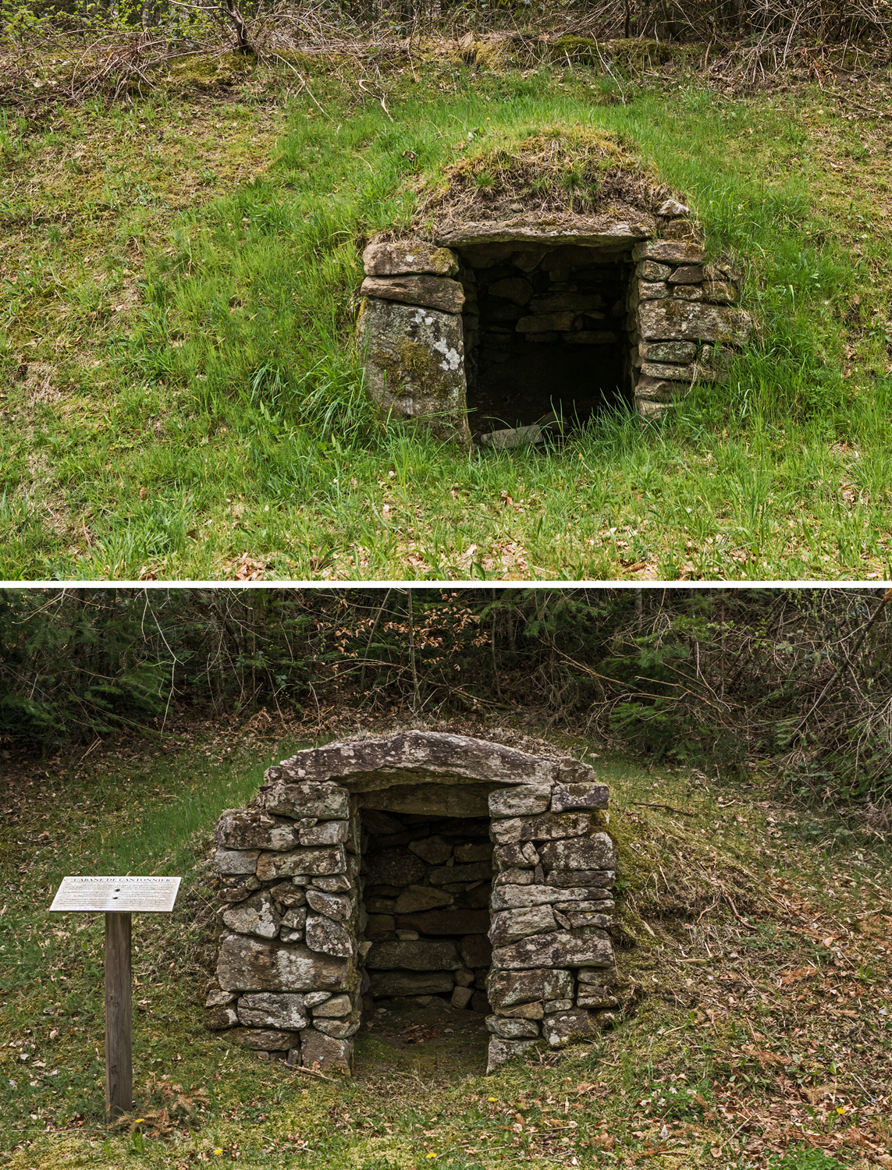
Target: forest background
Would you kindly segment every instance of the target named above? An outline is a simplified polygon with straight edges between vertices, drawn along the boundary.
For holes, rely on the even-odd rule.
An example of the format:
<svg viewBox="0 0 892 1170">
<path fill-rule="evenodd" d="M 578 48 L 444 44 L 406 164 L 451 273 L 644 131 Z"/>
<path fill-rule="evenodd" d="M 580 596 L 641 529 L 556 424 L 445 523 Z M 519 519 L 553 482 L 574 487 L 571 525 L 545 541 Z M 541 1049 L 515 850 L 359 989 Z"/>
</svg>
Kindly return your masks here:
<svg viewBox="0 0 892 1170">
<path fill-rule="evenodd" d="M 741 779 L 749 769 L 770 767 L 776 785 L 789 795 L 829 803 L 883 832 L 892 817 L 892 590 L 856 589 L 805 590 L 521 589 L 154 590 L 13 590 L 0 593 L 0 758 L 63 751 L 122 735 L 161 739 L 190 722 L 224 717 L 243 722 L 260 712 L 310 714 L 348 708 L 365 720 L 494 719 L 585 735 L 643 760 L 695 764 L 713 775 Z"/>
</svg>

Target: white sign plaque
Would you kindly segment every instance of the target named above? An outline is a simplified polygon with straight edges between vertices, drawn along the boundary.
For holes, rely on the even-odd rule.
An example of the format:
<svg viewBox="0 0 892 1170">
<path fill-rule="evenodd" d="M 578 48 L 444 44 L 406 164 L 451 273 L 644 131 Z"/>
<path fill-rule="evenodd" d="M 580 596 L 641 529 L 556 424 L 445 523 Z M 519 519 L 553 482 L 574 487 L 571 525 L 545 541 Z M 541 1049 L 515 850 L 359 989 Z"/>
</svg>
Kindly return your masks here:
<svg viewBox="0 0 892 1170">
<path fill-rule="evenodd" d="M 50 907 L 51 912 L 73 911 L 116 912 L 168 912 L 173 909 L 180 883 L 180 877 L 125 876 L 65 876 Z"/>
</svg>

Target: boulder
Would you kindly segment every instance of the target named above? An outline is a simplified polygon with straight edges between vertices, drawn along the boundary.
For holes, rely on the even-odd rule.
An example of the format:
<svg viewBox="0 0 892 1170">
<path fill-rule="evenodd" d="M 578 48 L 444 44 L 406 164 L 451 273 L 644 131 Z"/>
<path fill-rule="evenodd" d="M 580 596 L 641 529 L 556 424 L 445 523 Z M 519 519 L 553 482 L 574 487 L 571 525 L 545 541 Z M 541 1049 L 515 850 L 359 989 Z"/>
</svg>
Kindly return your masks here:
<svg viewBox="0 0 892 1170">
<path fill-rule="evenodd" d="M 552 812 L 559 813 L 568 811 L 606 809 L 608 805 L 609 795 L 609 790 L 607 786 L 602 784 L 568 784 L 555 786 L 552 793 L 551 806 Z"/>
<path fill-rule="evenodd" d="M 604 887 L 601 892 L 585 891 L 593 899 L 612 896 L 606 887 L 611 887 L 615 879 L 615 870 L 586 870 L 552 869 L 549 874 L 549 885 L 556 887 Z"/>
<path fill-rule="evenodd" d="M 333 784 L 308 782 L 304 783 L 276 783 L 262 790 L 257 800 L 266 811 L 279 815 L 297 818 L 344 819 L 349 816 L 349 798 L 346 790 Z M 267 777 L 280 769 L 268 769 Z"/>
<path fill-rule="evenodd" d="M 357 1011 L 342 1018 L 320 1018 L 318 1014 L 314 1015 L 313 1022 L 314 1028 L 326 1036 L 343 1039 L 353 1036 L 360 1028 L 360 1016 Z"/>
<path fill-rule="evenodd" d="M 676 341 L 648 342 L 642 340 L 639 344 L 639 356 L 643 361 L 654 362 L 668 362 L 680 364 L 692 363 L 698 354 L 698 346 L 695 342 Z"/>
<path fill-rule="evenodd" d="M 340 1018 L 350 1015 L 353 1009 L 352 1001 L 349 995 L 343 994 L 329 997 L 313 1009 L 314 1020 L 319 1017 L 332 1018 Z"/>
<path fill-rule="evenodd" d="M 516 1039 L 535 1038 L 539 1036 L 539 1024 L 535 1020 L 520 1018 L 507 1018 L 495 1015 L 489 1015 L 486 1020 L 487 1027 L 491 1034 L 506 1039 Z"/>
<path fill-rule="evenodd" d="M 494 1037 L 489 1042 L 488 1051 L 487 1074 L 509 1061 L 523 1056 L 536 1044 L 536 1040 L 511 1040 Z"/>
<path fill-rule="evenodd" d="M 578 836 L 591 833 L 599 824 L 595 813 L 583 811 L 531 816 L 495 821 L 492 826 L 492 834 L 497 843 L 504 844 L 520 841 L 540 841 Z"/>
<path fill-rule="evenodd" d="M 318 913 L 339 922 L 347 922 L 356 907 L 354 897 L 341 894 L 332 894 L 311 887 L 307 889 L 306 896 L 309 906 Z"/>
<path fill-rule="evenodd" d="M 302 1064 L 306 1067 L 311 1068 L 316 1066 L 329 1072 L 339 1072 L 349 1075 L 352 1069 L 353 1043 L 351 1039 L 341 1039 L 325 1035 L 314 1028 L 308 1028 L 300 1034 L 301 1043 L 300 1048 Z"/>
<path fill-rule="evenodd" d="M 217 873 L 224 875 L 239 875 L 254 874 L 259 854 L 259 850 L 234 850 L 218 848 L 215 855 L 215 868 Z"/>
<path fill-rule="evenodd" d="M 300 1037 L 299 1032 L 264 1029 L 234 1028 L 228 1035 L 230 1039 L 244 1047 L 261 1051 L 285 1051 L 293 1047 Z"/>
<path fill-rule="evenodd" d="M 312 886 L 327 892 L 347 892 L 353 889 L 354 884 L 350 877 L 344 873 L 316 876 L 312 877 Z"/>
<path fill-rule="evenodd" d="M 327 821 L 317 821 L 316 823 L 298 830 L 298 838 L 301 846 L 311 847 L 346 843 L 348 838 L 349 824 L 348 820 L 329 820 Z"/>
<path fill-rule="evenodd" d="M 706 258 L 705 250 L 699 242 L 683 240 L 650 240 L 638 246 L 643 259 L 680 264 L 702 264 Z"/>
<path fill-rule="evenodd" d="M 647 340 L 695 340 L 715 342 L 722 341 L 740 344 L 746 341 L 752 330 L 752 321 L 748 314 L 738 309 L 724 306 L 683 302 L 675 299 L 644 303 L 639 306 L 639 325 L 641 335 Z"/>
<path fill-rule="evenodd" d="M 254 874 L 235 877 L 222 878 L 219 896 L 224 903 L 236 903 L 244 900 L 249 897 L 251 893 L 261 888 L 261 883 Z"/>
<path fill-rule="evenodd" d="M 511 909 L 517 907 L 552 904 L 563 902 L 580 901 L 588 900 L 590 889 L 583 887 L 566 887 L 558 888 L 548 885 L 502 885 L 494 887 L 492 894 L 492 907 L 494 911 Z"/>
<path fill-rule="evenodd" d="M 546 1017 L 542 1025 L 544 1038 L 551 1048 L 561 1048 L 575 1042 L 593 1039 L 599 1036 L 602 1030 L 596 1018 L 586 1009 L 577 1009 L 562 1012 Z"/>
<path fill-rule="evenodd" d="M 533 868 L 538 864 L 540 859 L 536 847 L 530 842 L 517 842 L 496 846 L 493 852 L 494 861 L 497 869 L 503 870 L 516 867 L 525 868 Z"/>
</svg>

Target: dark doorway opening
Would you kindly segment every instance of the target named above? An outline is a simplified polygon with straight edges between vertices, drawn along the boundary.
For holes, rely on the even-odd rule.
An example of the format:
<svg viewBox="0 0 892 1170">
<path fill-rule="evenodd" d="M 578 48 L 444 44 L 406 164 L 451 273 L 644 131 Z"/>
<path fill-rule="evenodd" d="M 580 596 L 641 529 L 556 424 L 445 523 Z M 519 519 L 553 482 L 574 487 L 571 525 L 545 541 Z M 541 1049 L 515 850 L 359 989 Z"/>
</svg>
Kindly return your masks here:
<svg viewBox="0 0 892 1170">
<path fill-rule="evenodd" d="M 634 266 L 628 246 L 548 245 L 516 242 L 469 244 L 460 249 L 466 302 L 463 316 L 469 423 L 475 437 L 508 428 L 526 427 L 557 418 L 564 428 L 585 422 L 606 409 L 633 402 L 632 356 L 629 323 L 635 308 L 632 302 Z"/>
<path fill-rule="evenodd" d="M 410 814 L 366 809 L 361 812 L 362 834 L 361 878 L 363 905 L 361 924 L 364 951 L 363 1008 L 366 1017 L 384 1002 L 411 1001 L 425 1008 L 440 1000 L 454 1009 L 484 1014 L 489 1010 L 485 986 L 492 956 L 488 937 L 492 875 L 492 851 L 487 818 Z"/>
</svg>

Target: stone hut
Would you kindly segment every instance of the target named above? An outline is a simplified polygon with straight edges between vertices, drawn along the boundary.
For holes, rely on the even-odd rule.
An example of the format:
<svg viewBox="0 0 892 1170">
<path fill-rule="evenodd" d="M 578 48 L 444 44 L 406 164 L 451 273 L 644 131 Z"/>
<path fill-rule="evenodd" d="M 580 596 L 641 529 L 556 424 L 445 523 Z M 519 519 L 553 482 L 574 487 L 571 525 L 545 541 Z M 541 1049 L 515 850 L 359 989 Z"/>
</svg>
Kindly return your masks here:
<svg viewBox="0 0 892 1170">
<path fill-rule="evenodd" d="M 519 203 L 510 217 L 454 223 L 406 239 L 374 239 L 365 250 L 358 337 L 368 392 L 393 417 L 422 422 L 441 438 L 497 446 L 537 440 L 550 423 L 588 418 L 604 408 L 627 402 L 645 419 L 658 417 L 697 381 L 722 383 L 728 359 L 751 332 L 751 318 L 736 306 L 739 290 L 731 269 L 720 263 L 708 264 L 702 234 L 686 206 L 672 197 L 650 207 L 646 197 L 640 209 L 625 207 L 621 219 L 612 214 L 542 216 L 524 212 Z"/>
<path fill-rule="evenodd" d="M 538 1044 L 553 1048 L 595 1036 L 613 1017 L 613 947 L 609 933 L 617 850 L 606 830 L 608 791 L 589 766 L 567 757 L 539 756 L 483 740 L 442 733 L 411 731 L 384 738 L 364 738 L 306 750 L 267 771 L 265 785 L 247 808 L 223 813 L 216 828 L 222 926 L 215 985 L 207 1000 L 207 1024 L 242 1045 L 293 1064 L 351 1071 L 355 1032 L 375 1001 L 442 996 L 456 1008 L 484 1013 L 489 1034 L 488 1070 Z"/>
</svg>

